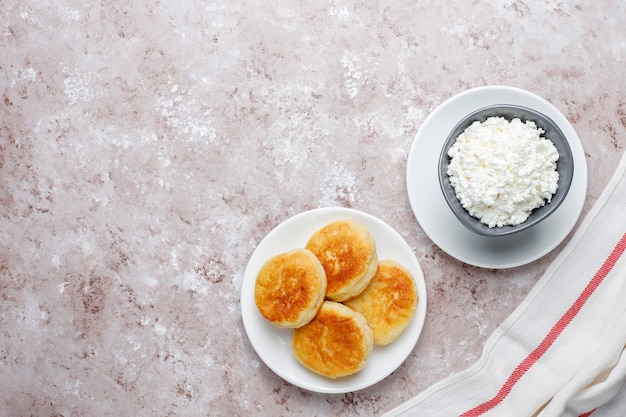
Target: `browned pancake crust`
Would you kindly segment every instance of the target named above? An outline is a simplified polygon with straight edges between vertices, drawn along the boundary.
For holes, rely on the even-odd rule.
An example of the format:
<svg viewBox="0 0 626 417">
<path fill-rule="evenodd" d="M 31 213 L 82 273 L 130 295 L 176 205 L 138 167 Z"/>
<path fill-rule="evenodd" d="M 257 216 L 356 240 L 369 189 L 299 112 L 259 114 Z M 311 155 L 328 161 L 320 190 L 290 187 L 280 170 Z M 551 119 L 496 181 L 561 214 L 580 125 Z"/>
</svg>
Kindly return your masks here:
<svg viewBox="0 0 626 417">
<path fill-rule="evenodd" d="M 335 378 L 353 374 L 362 369 L 373 348 L 373 334 L 366 321 L 361 314 L 341 304 L 330 301 L 325 301 L 316 317 L 306 325 L 295 330 L 292 344 L 296 358 L 306 367 L 312 371 L 330 378 Z"/>
<path fill-rule="evenodd" d="M 314 254 L 305 249 L 297 249 L 272 257 L 263 265 L 258 274 L 255 286 L 255 302 L 261 314 L 275 325 L 281 327 L 293 328 L 301 326 L 312 320 L 323 302 L 326 290 L 326 279 L 324 270 L 321 264 Z"/>
<path fill-rule="evenodd" d="M 333 222 L 316 231 L 307 242 L 306 247 L 316 255 L 325 269 L 327 280 L 327 298 L 334 301 L 343 301 L 358 295 L 369 283 L 377 270 L 377 258 L 375 241 L 366 227 L 351 220 L 347 219 Z"/>
<path fill-rule="evenodd" d="M 349 307 L 363 314 L 373 331 L 374 335 L 374 343 L 382 345 L 389 344 L 397 338 L 409 324 L 416 310 L 418 299 L 418 295 L 414 279 L 409 272 L 395 261 L 385 260 L 379 262 L 379 269 L 369 286 L 357 297 L 344 303 Z"/>
</svg>

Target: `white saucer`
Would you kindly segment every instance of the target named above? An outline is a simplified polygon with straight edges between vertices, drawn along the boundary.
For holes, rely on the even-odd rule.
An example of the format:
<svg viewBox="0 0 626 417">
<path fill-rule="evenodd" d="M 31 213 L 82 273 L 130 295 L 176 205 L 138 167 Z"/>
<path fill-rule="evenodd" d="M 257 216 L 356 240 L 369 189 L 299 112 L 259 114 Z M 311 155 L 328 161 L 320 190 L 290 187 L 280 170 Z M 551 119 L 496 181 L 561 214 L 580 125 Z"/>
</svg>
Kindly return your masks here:
<svg viewBox="0 0 626 417">
<path fill-rule="evenodd" d="M 385 378 L 401 365 L 413 349 L 423 328 L 426 312 L 426 289 L 422 270 L 412 250 L 400 235 L 392 228 L 380 220 L 368 214 L 356 210 L 344 208 L 322 208 L 301 213 L 283 222 L 270 232 L 260 243 L 252 255 L 245 271 L 242 285 L 241 302 L 242 317 L 245 330 L 254 349 L 266 365 L 279 376 L 292 384 L 311 391 L 322 393 L 341 393 L 357 391 L 368 387 Z M 350 218 L 368 227 L 376 242 L 379 259 L 394 259 L 406 268 L 414 276 L 419 296 L 417 311 L 409 325 L 398 339 L 386 346 L 375 346 L 364 368 L 354 375 L 333 380 L 313 373 L 299 363 L 292 352 L 291 342 L 293 330 L 277 328 L 260 315 L 254 300 L 254 289 L 258 272 L 267 259 L 275 255 L 300 247 L 304 247 L 310 236 L 318 229 L 331 222 L 342 218 Z"/>
<path fill-rule="evenodd" d="M 407 187 L 410 203 L 415 215 L 423 230 L 434 243 L 451 256 L 465 263 L 486 268 L 510 268 L 527 264 L 547 254 L 566 238 L 575 225 L 584 205 L 587 188 L 587 169 L 584 151 L 575 130 L 562 113 L 541 97 L 520 89 L 502 86 L 489 86 L 468 90 L 445 101 L 428 116 L 417 133 L 409 153 L 407 164 Z M 514 104 L 532 108 L 550 117 L 560 128 L 567 138 L 573 154 L 574 164 L 573 182 L 566 198 L 554 214 L 535 227 L 510 236 L 496 237 L 484 237 L 471 232 L 460 223 L 446 203 L 439 187 L 437 169 L 439 155 L 446 137 L 462 117 L 475 110 L 494 104 Z"/>
</svg>

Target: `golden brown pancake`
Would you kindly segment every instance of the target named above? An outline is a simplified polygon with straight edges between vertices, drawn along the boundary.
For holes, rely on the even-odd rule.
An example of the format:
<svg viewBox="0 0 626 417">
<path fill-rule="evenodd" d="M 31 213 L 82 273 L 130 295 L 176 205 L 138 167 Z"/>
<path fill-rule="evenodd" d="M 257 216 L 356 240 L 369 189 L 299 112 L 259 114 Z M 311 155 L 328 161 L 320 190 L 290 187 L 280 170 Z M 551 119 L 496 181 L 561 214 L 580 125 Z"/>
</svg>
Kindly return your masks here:
<svg viewBox="0 0 626 417">
<path fill-rule="evenodd" d="M 363 314 L 374 333 L 374 343 L 385 346 L 395 340 L 405 329 L 414 315 L 417 306 L 418 296 L 414 279 L 408 271 L 395 261 L 389 260 L 379 261 L 378 271 L 368 287 L 357 297 L 344 303 L 349 307 Z"/>
<path fill-rule="evenodd" d="M 364 317 L 359 313 L 342 304 L 330 301 L 325 301 L 315 318 L 304 326 L 294 330 L 292 345 L 296 358 L 306 367 L 312 371 L 330 378 L 335 378 L 354 374 L 364 367 L 373 347 L 373 334 Z"/>
<path fill-rule="evenodd" d="M 335 301 L 344 301 L 356 296 L 368 285 L 376 272 L 378 264 L 375 241 L 366 227 L 352 220 L 340 220 L 331 223 L 316 231 L 310 238 L 305 247 L 312 251 L 317 256 L 324 268 L 327 280 L 326 298 Z"/>
<path fill-rule="evenodd" d="M 309 322 L 317 313 L 324 299 L 327 283 L 324 269 L 315 255 L 307 249 L 297 249 L 277 255 L 267 260 L 258 273 L 255 286 L 255 302 L 261 314 L 268 320 L 279 327 L 294 328 L 302 326 Z"/>
</svg>

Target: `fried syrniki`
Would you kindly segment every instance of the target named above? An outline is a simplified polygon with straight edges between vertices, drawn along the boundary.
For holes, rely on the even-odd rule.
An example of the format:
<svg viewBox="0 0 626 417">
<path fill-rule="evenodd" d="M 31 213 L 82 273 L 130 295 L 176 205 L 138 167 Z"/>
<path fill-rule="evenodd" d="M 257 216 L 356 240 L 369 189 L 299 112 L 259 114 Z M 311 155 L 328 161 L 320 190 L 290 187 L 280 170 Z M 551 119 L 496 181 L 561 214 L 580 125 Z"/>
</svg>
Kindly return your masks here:
<svg viewBox="0 0 626 417">
<path fill-rule="evenodd" d="M 294 353 L 299 362 L 311 371 L 329 378 L 336 378 L 354 374 L 363 368 L 373 348 L 373 334 L 367 323 L 366 319 L 359 313 L 340 303 L 329 301 L 325 301 L 314 319 L 306 325 L 294 330 L 292 345 Z"/>
<path fill-rule="evenodd" d="M 375 344 L 386 345 L 397 339 L 410 322 L 416 310 L 418 299 L 415 281 L 409 271 L 395 261 L 389 260 L 380 260 L 378 267 L 378 271 L 367 288 L 357 297 L 346 302 L 347 306 L 361 313 L 365 318 L 373 331 Z"/>
<path fill-rule="evenodd" d="M 278 327 L 291 328 L 301 327 L 313 319 L 319 310 L 324 299 L 327 286 L 326 274 L 322 265 L 316 256 L 310 250 L 299 248 L 274 256 L 267 260 L 258 273 L 255 286 L 255 302 L 262 316 Z"/>
<path fill-rule="evenodd" d="M 326 274 L 327 282 L 326 299 L 339 302 L 347 300 L 356 296 L 364 290 L 370 282 L 376 272 L 378 265 L 378 261 L 375 241 L 368 228 L 352 220 L 348 219 L 331 222 L 318 230 L 310 237 L 305 247 L 315 254 L 323 266 Z"/>
</svg>

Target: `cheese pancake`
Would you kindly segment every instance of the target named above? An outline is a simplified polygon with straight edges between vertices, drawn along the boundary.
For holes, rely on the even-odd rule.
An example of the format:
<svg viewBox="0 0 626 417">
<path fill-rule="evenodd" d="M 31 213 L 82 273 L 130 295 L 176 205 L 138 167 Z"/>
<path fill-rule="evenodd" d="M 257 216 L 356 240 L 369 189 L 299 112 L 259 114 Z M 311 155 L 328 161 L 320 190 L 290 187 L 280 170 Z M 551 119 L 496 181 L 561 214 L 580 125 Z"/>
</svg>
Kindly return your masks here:
<svg viewBox="0 0 626 417">
<path fill-rule="evenodd" d="M 261 314 L 268 320 L 278 327 L 297 328 L 309 322 L 317 313 L 324 299 L 327 285 L 325 273 L 322 265 L 313 253 L 305 249 L 297 249 L 277 255 L 267 260 L 258 273 L 255 286 L 255 302 Z"/>
<path fill-rule="evenodd" d="M 306 245 L 307 249 L 311 250 L 318 258 L 322 264 L 326 273 L 327 283 L 326 298 L 331 300 L 341 302 L 356 296 L 366 288 L 376 272 L 378 263 L 375 241 L 366 227 L 352 220 L 347 219 L 333 222 L 316 231 L 310 238 Z"/>
<path fill-rule="evenodd" d="M 359 313 L 342 304 L 330 301 L 325 301 L 315 318 L 304 326 L 294 330 L 292 345 L 296 357 L 305 367 L 318 374 L 331 378 L 336 378 L 353 374 L 363 368 L 373 348 L 373 334 L 364 317 Z"/>
<path fill-rule="evenodd" d="M 379 262 L 378 271 L 368 287 L 357 297 L 344 303 L 349 307 L 363 314 L 373 331 L 375 344 L 384 345 L 391 343 L 401 334 L 408 325 L 415 313 L 418 301 L 418 295 L 414 279 L 406 269 L 396 262 L 391 260 L 384 260 Z"/>
</svg>

